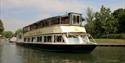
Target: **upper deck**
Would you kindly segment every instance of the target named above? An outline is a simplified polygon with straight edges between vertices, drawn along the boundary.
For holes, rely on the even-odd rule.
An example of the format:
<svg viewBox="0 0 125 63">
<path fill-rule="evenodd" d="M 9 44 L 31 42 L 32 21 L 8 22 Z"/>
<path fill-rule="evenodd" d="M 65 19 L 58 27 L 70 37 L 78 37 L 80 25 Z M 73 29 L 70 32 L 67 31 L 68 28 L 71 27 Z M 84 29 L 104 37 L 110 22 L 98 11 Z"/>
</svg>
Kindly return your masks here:
<svg viewBox="0 0 125 63">
<path fill-rule="evenodd" d="M 54 26 L 41 28 L 27 32 L 24 34 L 25 38 L 27 36 L 31 36 L 29 37 L 33 36 L 37 36 L 47 34 L 45 35 L 50 34 L 68 34 L 66 33 L 70 34 L 74 34 L 74 32 L 76 36 L 76 34 L 79 35 L 85 33 L 86 33 L 86 31 L 84 27 L 77 26 L 63 25 L 52 25 Z"/>
<path fill-rule="evenodd" d="M 60 25 L 64 24 L 67 25 L 80 26 L 82 22 L 84 19 L 82 18 L 82 14 L 78 13 L 74 13 L 72 12 L 70 13 L 69 13 L 63 16 L 58 16 L 52 17 L 45 19 L 39 21 L 24 27 L 23 29 L 24 33 L 27 32 L 31 31 L 45 27 L 49 27 L 54 25 L 58 25 L 62 24 Z"/>
</svg>

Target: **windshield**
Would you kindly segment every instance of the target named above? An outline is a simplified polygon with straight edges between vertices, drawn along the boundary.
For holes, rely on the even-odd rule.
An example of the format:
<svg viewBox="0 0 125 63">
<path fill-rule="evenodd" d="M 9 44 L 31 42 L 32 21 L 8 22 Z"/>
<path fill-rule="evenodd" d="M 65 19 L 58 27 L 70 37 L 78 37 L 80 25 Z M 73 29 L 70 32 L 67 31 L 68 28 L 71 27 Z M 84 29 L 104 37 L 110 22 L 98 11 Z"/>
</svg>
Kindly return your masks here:
<svg viewBox="0 0 125 63">
<path fill-rule="evenodd" d="M 69 35 L 67 38 L 69 42 L 76 43 L 80 42 L 78 36 L 73 35 Z"/>
</svg>

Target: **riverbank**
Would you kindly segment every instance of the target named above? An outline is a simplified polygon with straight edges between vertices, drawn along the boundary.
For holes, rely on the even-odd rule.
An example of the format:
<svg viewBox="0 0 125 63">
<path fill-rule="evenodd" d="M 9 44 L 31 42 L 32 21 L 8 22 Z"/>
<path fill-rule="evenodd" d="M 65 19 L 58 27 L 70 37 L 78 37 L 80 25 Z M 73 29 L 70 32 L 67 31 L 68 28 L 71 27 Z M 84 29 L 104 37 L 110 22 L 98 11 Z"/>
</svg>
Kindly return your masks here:
<svg viewBox="0 0 125 63">
<path fill-rule="evenodd" d="M 98 43 L 125 43 L 125 39 L 96 39 L 94 40 Z"/>
</svg>

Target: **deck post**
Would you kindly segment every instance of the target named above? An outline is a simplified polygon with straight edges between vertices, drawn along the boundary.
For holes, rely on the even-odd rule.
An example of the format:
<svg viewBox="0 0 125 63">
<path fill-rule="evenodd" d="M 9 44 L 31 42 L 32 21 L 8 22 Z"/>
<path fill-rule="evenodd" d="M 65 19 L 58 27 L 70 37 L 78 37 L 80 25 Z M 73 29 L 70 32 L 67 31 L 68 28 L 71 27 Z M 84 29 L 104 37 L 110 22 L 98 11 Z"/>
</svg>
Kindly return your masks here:
<svg viewBox="0 0 125 63">
<path fill-rule="evenodd" d="M 52 44 L 54 41 L 54 35 L 52 35 Z"/>
</svg>

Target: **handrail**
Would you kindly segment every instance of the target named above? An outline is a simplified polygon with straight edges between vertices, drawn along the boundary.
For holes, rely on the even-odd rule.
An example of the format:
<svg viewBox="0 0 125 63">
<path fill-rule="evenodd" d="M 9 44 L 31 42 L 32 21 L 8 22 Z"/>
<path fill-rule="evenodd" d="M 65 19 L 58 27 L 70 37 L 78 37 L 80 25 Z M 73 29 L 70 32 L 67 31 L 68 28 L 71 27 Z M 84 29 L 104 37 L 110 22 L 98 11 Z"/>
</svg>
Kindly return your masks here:
<svg viewBox="0 0 125 63">
<path fill-rule="evenodd" d="M 89 41 L 95 43 L 96 43 L 96 42 L 93 37 L 89 34 L 88 33 L 84 35 L 88 36 Z M 86 41 L 85 39 L 84 41 Z M 90 38 L 89 39 L 89 37 L 90 37 Z M 90 40 L 91 39 L 93 40 Z"/>
</svg>

